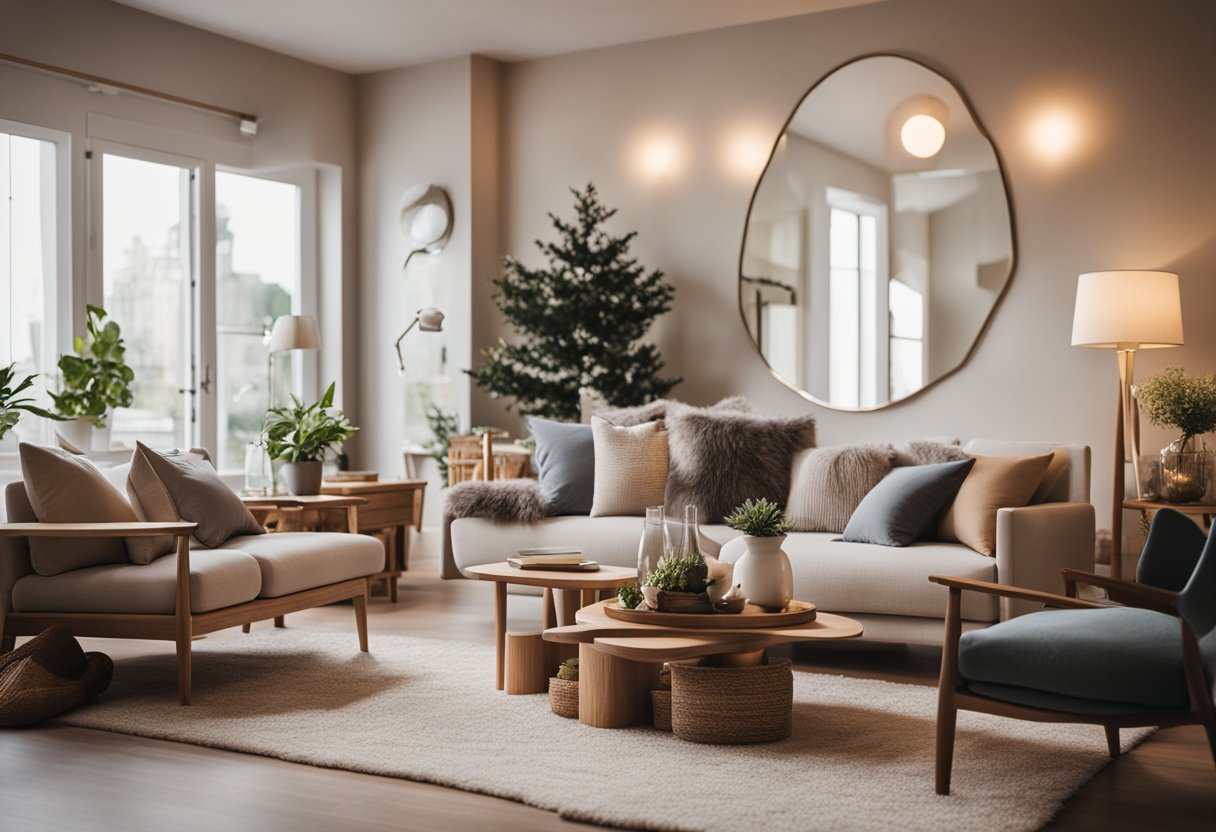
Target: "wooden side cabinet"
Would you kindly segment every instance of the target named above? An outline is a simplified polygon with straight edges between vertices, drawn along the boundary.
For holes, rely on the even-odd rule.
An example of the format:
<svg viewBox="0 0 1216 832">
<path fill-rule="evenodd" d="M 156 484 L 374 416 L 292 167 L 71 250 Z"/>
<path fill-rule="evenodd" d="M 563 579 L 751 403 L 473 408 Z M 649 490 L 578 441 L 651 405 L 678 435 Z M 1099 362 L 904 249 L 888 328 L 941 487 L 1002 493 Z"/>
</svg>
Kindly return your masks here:
<svg viewBox="0 0 1216 832">
<path fill-rule="evenodd" d="M 390 600 L 395 603 L 398 595 L 397 582 L 402 571 L 408 569 L 410 540 L 409 527 L 421 531 L 422 514 L 426 484 L 426 480 L 402 480 L 366 482 L 324 482 L 321 494 L 362 498 L 367 501 L 358 508 L 356 532 L 383 537 L 386 545 L 386 562 L 384 575 Z"/>
</svg>

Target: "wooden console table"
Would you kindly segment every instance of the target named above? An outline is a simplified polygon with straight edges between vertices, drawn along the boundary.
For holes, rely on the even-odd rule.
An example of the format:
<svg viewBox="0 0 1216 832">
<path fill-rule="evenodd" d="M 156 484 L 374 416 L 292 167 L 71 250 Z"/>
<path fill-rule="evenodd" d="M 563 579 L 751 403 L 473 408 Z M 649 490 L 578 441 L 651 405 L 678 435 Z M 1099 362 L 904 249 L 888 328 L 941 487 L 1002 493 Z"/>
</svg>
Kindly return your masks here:
<svg viewBox="0 0 1216 832">
<path fill-rule="evenodd" d="M 360 506 L 357 515 L 357 533 L 384 535 L 386 543 L 386 571 L 384 576 L 388 585 L 388 593 L 392 602 L 398 601 L 397 582 L 402 571 L 408 569 L 410 536 L 409 526 L 421 531 L 426 480 L 402 480 L 396 481 L 352 482 L 326 482 L 322 484 L 321 494 L 366 499 L 366 504 Z"/>
</svg>

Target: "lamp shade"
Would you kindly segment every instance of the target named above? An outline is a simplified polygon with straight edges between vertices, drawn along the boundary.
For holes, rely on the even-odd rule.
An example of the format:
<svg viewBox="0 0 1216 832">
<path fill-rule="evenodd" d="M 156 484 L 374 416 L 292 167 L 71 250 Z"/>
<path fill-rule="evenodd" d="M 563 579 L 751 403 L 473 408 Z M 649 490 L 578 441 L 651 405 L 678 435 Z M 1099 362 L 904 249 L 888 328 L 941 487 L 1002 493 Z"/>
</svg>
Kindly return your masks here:
<svg viewBox="0 0 1216 832">
<path fill-rule="evenodd" d="M 1169 272 L 1123 270 L 1084 273 L 1078 279 L 1072 336 L 1072 346 L 1124 349 L 1146 349 L 1178 346 L 1184 344 L 1178 275 Z"/>
<path fill-rule="evenodd" d="M 299 349 L 318 350 L 322 347 L 316 319 L 308 315 L 284 315 L 275 320 L 270 336 L 269 351 L 273 353 L 281 351 Z"/>
<path fill-rule="evenodd" d="M 442 326 L 445 316 L 443 312 L 436 308 L 430 307 L 419 310 L 418 315 L 419 328 L 423 331 L 432 332 L 437 332 L 442 331 Z"/>
</svg>

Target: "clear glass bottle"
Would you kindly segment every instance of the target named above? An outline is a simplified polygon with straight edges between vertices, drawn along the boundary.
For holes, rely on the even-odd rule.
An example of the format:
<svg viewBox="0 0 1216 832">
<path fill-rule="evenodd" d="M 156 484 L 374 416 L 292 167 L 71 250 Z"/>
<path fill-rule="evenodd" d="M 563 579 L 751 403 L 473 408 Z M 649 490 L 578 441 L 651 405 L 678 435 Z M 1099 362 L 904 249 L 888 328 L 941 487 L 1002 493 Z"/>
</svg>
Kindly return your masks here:
<svg viewBox="0 0 1216 832">
<path fill-rule="evenodd" d="M 704 557 L 699 534 L 697 507 L 693 505 L 687 505 L 684 510 L 684 516 L 679 546 L 675 553 L 681 558 L 695 553 L 698 557 Z"/>
<path fill-rule="evenodd" d="M 655 570 L 661 558 L 671 554 L 672 548 L 670 537 L 665 520 L 664 505 L 647 507 L 642 537 L 639 545 L 637 569 L 639 586 L 643 583 L 648 575 Z"/>
<path fill-rule="evenodd" d="M 245 457 L 245 472 L 244 493 L 248 495 L 263 496 L 273 494 L 273 479 L 271 462 L 268 453 L 266 444 L 260 439 L 247 443 Z"/>
</svg>

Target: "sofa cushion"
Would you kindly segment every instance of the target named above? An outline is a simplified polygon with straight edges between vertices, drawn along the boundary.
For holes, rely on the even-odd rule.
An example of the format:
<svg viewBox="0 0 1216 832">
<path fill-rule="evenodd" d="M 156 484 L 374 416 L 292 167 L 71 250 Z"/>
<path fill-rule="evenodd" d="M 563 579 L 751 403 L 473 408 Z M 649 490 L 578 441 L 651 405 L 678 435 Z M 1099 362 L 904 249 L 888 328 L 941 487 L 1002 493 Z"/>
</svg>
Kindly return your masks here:
<svg viewBox="0 0 1216 832">
<path fill-rule="evenodd" d="M 592 419 L 594 443 L 594 488 L 590 516 L 624 515 L 641 516 L 649 506 L 662 505 L 668 477 L 668 435 L 661 421 L 626 427 L 616 426 L 597 416 Z"/>
<path fill-rule="evenodd" d="M 975 461 L 971 458 L 954 462 L 894 468 L 862 501 L 853 514 L 844 531 L 844 540 L 849 542 L 870 543 L 899 547 L 907 546 L 920 537 L 931 526 L 938 515 L 953 499 Z"/>
<path fill-rule="evenodd" d="M 585 515 L 590 513 L 593 501 L 595 470 L 594 438 L 591 425 L 563 423 L 533 417 L 528 419 L 529 428 L 536 445 L 533 458 L 538 474 L 542 498 L 548 515 Z"/>
<path fill-rule="evenodd" d="M 666 421 L 671 452 L 671 462 L 665 501 L 669 515 L 678 516 L 687 505 L 697 505 L 702 522 L 718 523 L 736 507 L 748 499 L 765 498 L 784 506 L 789 497 L 793 459 L 797 453 L 815 444 L 815 419 L 809 415 L 794 417 L 770 417 L 731 411 L 710 411 L 684 407 L 670 407 Z"/>
<path fill-rule="evenodd" d="M 681 408 L 698 410 L 704 412 L 722 411 L 747 413 L 751 411 L 750 403 L 743 396 L 731 396 L 723 399 L 712 405 L 702 408 L 697 408 L 676 400 L 660 399 L 634 407 L 601 411 L 596 414 L 615 425 L 622 426 L 632 426 L 656 420 L 665 419 L 670 411 Z"/>
<path fill-rule="evenodd" d="M 176 576 L 176 554 L 159 558 L 147 565 L 108 565 L 79 569 L 51 577 L 30 575 L 20 579 L 13 588 L 12 598 L 14 609 L 20 612 L 59 612 L 137 614 L 173 614 L 175 610 Z M 191 612 L 201 613 L 249 601 L 257 597 L 262 585 L 257 562 L 251 557 L 240 552 L 215 550 L 192 550 L 190 554 Z"/>
<path fill-rule="evenodd" d="M 1010 686 L 1080 699 L 1128 704 L 1148 708 L 1185 708 L 1189 701 L 1185 682 L 1179 623 L 1176 617 L 1153 611 L 1126 607 L 1102 609 L 1044 611 L 1017 617 L 990 628 L 963 634 L 959 647 L 959 674 L 965 681 Z"/>
<path fill-rule="evenodd" d="M 137 517 L 121 492 L 111 485 L 101 471 L 84 458 L 59 449 L 20 443 L 19 450 L 23 476 L 29 501 L 39 522 L 48 523 L 92 522 L 135 523 Z M 99 538 L 30 538 L 30 555 L 33 568 L 39 575 L 52 576 L 76 569 L 127 561 L 127 548 L 122 538 Z"/>
<path fill-rule="evenodd" d="M 158 452 L 138 442 L 133 459 L 131 486 L 149 519 L 172 521 L 180 519 L 198 524 L 194 536 L 207 547 L 215 548 L 233 536 L 261 534 L 263 530 L 241 500 L 223 481 L 209 462 L 193 454 L 182 451 Z M 166 496 L 171 499 L 174 517 L 161 516 L 169 512 Z M 136 478 L 136 469 L 148 475 Z"/>
<path fill-rule="evenodd" d="M 943 587 L 928 580 L 929 575 L 942 574 L 988 581 L 997 580 L 996 561 L 958 544 L 920 542 L 899 549 L 881 545 L 843 542 L 832 533 L 796 533 L 788 536 L 782 547 L 789 557 L 794 577 L 794 598 L 813 602 L 821 610 L 846 614 L 884 614 L 936 618 L 944 618 L 948 593 Z M 998 599 L 979 593 L 962 593 L 962 616 L 969 621 L 990 622 L 998 619 Z M 720 558 L 735 563 L 747 550 L 740 539 L 727 542 L 721 549 Z"/>
<path fill-rule="evenodd" d="M 277 597 L 354 578 L 370 576 L 382 571 L 385 564 L 385 548 L 379 540 L 370 536 L 343 533 L 305 532 L 280 532 L 272 534 L 240 536 L 224 542 L 219 550 L 244 552 L 255 560 L 261 575 L 260 597 Z"/>
<path fill-rule="evenodd" d="M 890 471 L 893 452 L 888 445 L 865 445 L 808 449 L 800 452 L 794 459 L 791 487 L 786 512 L 793 525 L 791 530 L 799 532 L 823 531 L 842 532 L 861 501 Z"/>
<path fill-rule="evenodd" d="M 927 439 L 910 440 L 894 448 L 893 465 L 897 467 L 941 463 L 966 459 L 967 455 L 960 445 L 958 438 L 925 438 Z"/>
<path fill-rule="evenodd" d="M 1039 486 L 1052 459 L 1052 453 L 1030 457 L 1004 457 L 976 456 L 974 464 L 938 525 L 938 535 L 942 540 L 960 542 L 985 555 L 995 555 L 997 512 L 1002 507 L 1015 508 L 1025 506 Z"/>
</svg>

